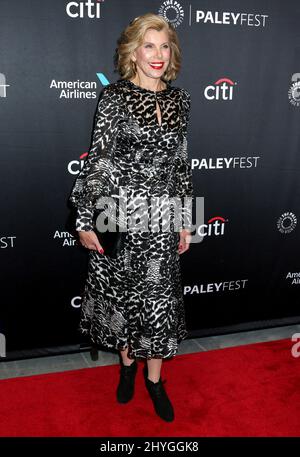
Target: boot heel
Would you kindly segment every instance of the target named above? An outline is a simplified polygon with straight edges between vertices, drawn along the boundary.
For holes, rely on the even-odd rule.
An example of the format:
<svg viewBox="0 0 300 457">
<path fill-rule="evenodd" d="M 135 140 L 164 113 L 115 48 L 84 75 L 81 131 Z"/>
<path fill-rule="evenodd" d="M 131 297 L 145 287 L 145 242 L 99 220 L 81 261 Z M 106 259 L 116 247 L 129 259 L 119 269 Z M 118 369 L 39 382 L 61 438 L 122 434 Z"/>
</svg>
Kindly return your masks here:
<svg viewBox="0 0 300 457">
<path fill-rule="evenodd" d="M 145 365 L 143 370 L 145 382 L 146 387 L 152 400 L 155 411 L 158 416 L 165 421 L 170 422 L 174 420 L 174 410 L 171 402 L 164 388 L 164 384 L 166 380 L 162 381 L 161 376 L 157 384 L 148 379 L 148 372 L 147 365 Z"/>
<path fill-rule="evenodd" d="M 117 401 L 120 403 L 126 403 L 132 399 L 134 394 L 134 389 L 135 379 L 138 367 L 135 359 L 134 362 L 129 366 L 125 366 L 121 360 L 120 377 L 116 395 L 117 395 Z"/>
</svg>

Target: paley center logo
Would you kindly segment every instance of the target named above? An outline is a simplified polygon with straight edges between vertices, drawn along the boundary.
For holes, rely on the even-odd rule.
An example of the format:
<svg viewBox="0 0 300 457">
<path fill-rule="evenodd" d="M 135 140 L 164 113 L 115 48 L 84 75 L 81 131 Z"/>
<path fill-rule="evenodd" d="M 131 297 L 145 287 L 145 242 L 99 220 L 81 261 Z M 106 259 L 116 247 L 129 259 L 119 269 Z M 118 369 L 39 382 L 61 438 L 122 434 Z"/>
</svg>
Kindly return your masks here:
<svg viewBox="0 0 300 457">
<path fill-rule="evenodd" d="M 196 23 L 209 24 L 220 25 L 256 27 L 266 27 L 266 20 L 269 16 L 265 14 L 258 13 L 236 12 L 221 11 L 201 10 L 196 10 L 194 14 L 190 13 L 190 18 L 194 17 Z"/>
<path fill-rule="evenodd" d="M 295 214 L 291 212 L 285 212 L 278 218 L 277 223 L 277 227 L 280 232 L 284 234 L 287 234 L 292 232 L 295 228 L 297 224 L 297 218 Z"/>
<path fill-rule="evenodd" d="M 172 24 L 175 28 L 180 25 L 183 21 L 184 17 L 184 10 L 181 4 L 176 0 L 165 0 L 159 8 L 158 15 L 162 16 L 165 20 Z"/>
<path fill-rule="evenodd" d="M 291 78 L 292 84 L 288 92 L 288 96 L 291 104 L 298 107 L 299 105 L 300 107 L 300 73 L 294 73 Z"/>
<path fill-rule="evenodd" d="M 233 90 L 237 83 L 232 81 L 231 79 L 224 77 L 219 79 L 215 82 L 214 83 L 207 86 L 204 91 L 204 95 L 207 100 L 232 100 L 234 91 Z"/>
<path fill-rule="evenodd" d="M 11 248 L 17 247 L 16 246 L 15 242 L 17 237 L 15 236 L 0 236 L 0 249 L 4 249 Z"/>
<path fill-rule="evenodd" d="M 184 295 L 195 295 L 207 293 L 215 293 L 229 291 L 236 291 L 241 289 L 245 289 L 248 281 L 248 279 L 240 279 L 236 280 L 215 282 L 204 284 L 198 284 L 188 285 L 184 286 Z"/>
<path fill-rule="evenodd" d="M 232 157 L 225 158 L 227 157 L 205 158 L 193 158 L 191 161 L 191 167 L 193 171 L 195 169 L 200 170 L 236 169 L 240 169 L 257 168 L 258 162 L 261 156 L 244 156 L 240 157 L 236 156 Z"/>
<path fill-rule="evenodd" d="M 74 19 L 87 17 L 90 18 L 101 18 L 101 4 L 105 0 L 99 0 L 95 1 L 89 0 L 83 1 L 75 2 L 77 1 L 71 1 L 66 4 L 66 12 L 68 16 Z"/>
<path fill-rule="evenodd" d="M 6 88 L 9 87 L 9 84 L 6 84 L 6 78 L 4 74 L 2 73 L 0 73 L 0 97 L 5 98 L 6 98 L 7 91 Z"/>
</svg>

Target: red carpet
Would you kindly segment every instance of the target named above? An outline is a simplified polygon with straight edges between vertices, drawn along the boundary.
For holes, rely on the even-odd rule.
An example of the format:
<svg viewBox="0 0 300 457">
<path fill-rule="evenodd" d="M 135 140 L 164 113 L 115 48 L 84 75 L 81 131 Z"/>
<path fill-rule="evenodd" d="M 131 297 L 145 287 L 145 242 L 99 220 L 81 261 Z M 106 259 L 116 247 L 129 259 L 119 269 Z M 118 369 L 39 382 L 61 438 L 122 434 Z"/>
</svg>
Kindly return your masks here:
<svg viewBox="0 0 300 457">
<path fill-rule="evenodd" d="M 129 404 L 119 405 L 114 398 L 119 375 L 119 366 L 97 367 L 50 374 L 10 379 L 0 381 L 0 397 L 1 413 L 0 436 L 28 437 L 123 436 L 166 436 L 229 437 L 246 436 L 259 437 L 300 436 L 300 359 L 292 357 L 291 350 L 293 343 L 289 340 L 273 341 L 179 356 L 163 363 L 162 378 L 167 380 L 165 387 L 173 402 L 176 416 L 174 422 L 166 423 L 155 415 L 151 400 L 148 396 L 142 376 L 143 362 L 139 362 L 135 396 Z"/>
</svg>

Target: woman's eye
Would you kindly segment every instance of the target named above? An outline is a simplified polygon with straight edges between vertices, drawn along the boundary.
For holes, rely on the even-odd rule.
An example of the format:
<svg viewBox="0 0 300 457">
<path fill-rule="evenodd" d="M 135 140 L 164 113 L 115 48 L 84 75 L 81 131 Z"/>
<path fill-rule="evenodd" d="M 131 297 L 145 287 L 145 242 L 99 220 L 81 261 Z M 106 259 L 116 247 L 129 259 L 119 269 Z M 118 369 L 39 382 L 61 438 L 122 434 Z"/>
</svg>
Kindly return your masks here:
<svg viewBox="0 0 300 457">
<path fill-rule="evenodd" d="M 147 45 L 144 46 L 146 47 L 152 47 L 152 45 L 151 44 L 147 44 Z M 169 45 L 164 45 L 164 48 L 169 48 Z"/>
</svg>

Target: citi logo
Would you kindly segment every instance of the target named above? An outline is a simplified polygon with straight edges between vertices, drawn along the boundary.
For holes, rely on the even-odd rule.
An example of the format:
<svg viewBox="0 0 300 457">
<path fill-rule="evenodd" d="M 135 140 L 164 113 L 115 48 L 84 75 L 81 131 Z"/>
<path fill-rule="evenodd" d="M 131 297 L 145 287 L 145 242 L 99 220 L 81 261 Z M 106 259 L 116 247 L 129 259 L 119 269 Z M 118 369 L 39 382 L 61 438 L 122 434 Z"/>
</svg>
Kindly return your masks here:
<svg viewBox="0 0 300 457">
<path fill-rule="evenodd" d="M 6 78 L 4 74 L 2 73 L 0 73 L 0 97 L 6 98 L 6 88 L 10 86 L 7 84 L 6 83 Z"/>
<path fill-rule="evenodd" d="M 67 167 L 68 171 L 71 175 L 75 175 L 79 174 L 79 173 L 83 167 L 85 159 L 88 154 L 88 152 L 86 152 L 81 155 L 80 154 L 79 160 L 73 160 L 69 162 Z"/>
<path fill-rule="evenodd" d="M 211 100 L 232 100 L 233 98 L 233 89 L 234 87 L 237 83 L 228 78 L 222 78 L 218 80 L 212 85 L 207 86 L 204 91 L 204 95 L 206 99 Z"/>
<path fill-rule="evenodd" d="M 217 216 L 208 220 L 207 224 L 203 224 L 198 227 L 197 232 L 200 236 L 204 237 L 205 236 L 220 236 L 224 235 L 225 229 L 225 225 L 228 220 L 226 220 L 222 217 L 221 216 Z"/>
<path fill-rule="evenodd" d="M 81 306 L 82 297 L 80 296 L 74 296 L 73 298 L 72 296 L 71 302 L 71 306 L 74 308 L 80 308 Z"/>
<path fill-rule="evenodd" d="M 78 17 L 82 18 L 86 17 L 93 18 L 101 18 L 101 4 L 104 0 L 93 1 L 91 0 L 84 1 L 76 2 L 74 1 L 68 2 L 66 6 L 66 12 L 69 17 L 74 18 L 78 18 Z"/>
</svg>

